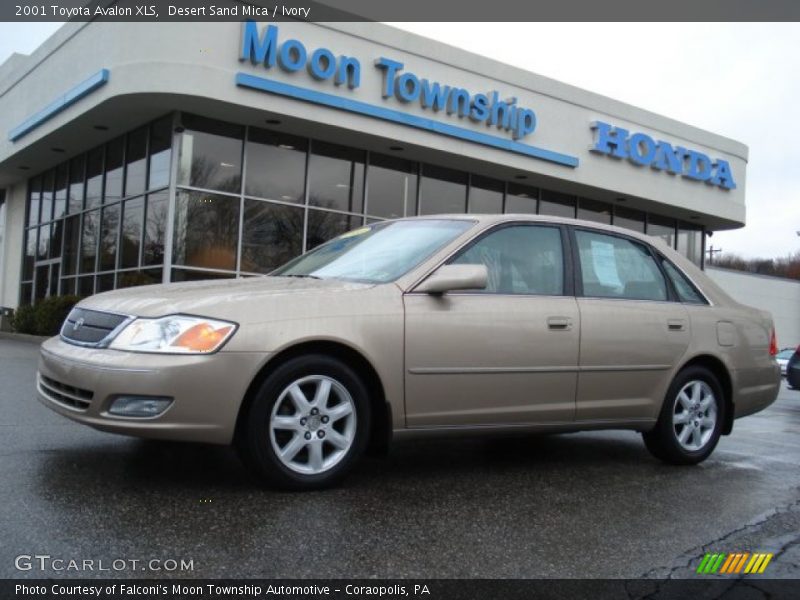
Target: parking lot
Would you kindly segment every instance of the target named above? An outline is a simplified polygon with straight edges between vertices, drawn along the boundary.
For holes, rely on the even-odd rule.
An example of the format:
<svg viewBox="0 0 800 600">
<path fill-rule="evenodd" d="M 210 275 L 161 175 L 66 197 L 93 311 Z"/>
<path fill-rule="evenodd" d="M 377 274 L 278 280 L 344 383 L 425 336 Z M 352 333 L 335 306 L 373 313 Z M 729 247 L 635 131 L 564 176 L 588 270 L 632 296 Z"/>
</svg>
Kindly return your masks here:
<svg viewBox="0 0 800 600">
<path fill-rule="evenodd" d="M 778 402 L 764 412 L 740 421 L 707 462 L 694 468 L 670 467 L 652 459 L 636 433 L 604 432 L 528 438 L 424 441 L 395 446 L 388 457 L 367 457 L 342 487 L 329 491 L 299 494 L 270 492 L 253 485 L 230 448 L 137 440 L 94 431 L 57 416 L 36 401 L 34 393 L 37 345 L 26 341 L 0 338 L 0 402 L 3 445 L 0 451 L 0 577 L 102 576 L 149 577 L 163 574 L 139 565 L 111 572 L 17 570 L 14 559 L 21 555 L 45 555 L 66 560 L 125 561 L 191 561 L 192 568 L 169 573 L 174 577 L 690 577 L 705 552 L 775 552 L 768 573 L 776 577 L 800 577 L 800 392 L 783 387 Z"/>
</svg>

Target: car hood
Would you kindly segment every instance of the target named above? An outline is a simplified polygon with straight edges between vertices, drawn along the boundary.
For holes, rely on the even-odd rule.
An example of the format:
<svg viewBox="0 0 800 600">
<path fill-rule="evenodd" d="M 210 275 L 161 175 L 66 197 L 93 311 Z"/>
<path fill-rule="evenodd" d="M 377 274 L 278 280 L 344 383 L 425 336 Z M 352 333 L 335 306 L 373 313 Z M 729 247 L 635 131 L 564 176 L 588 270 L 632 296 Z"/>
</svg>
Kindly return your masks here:
<svg viewBox="0 0 800 600">
<path fill-rule="evenodd" d="M 307 300 L 322 302 L 329 301 L 332 295 L 356 293 L 373 288 L 374 284 L 325 279 L 278 277 L 254 277 L 240 279 L 214 280 L 144 286 L 113 291 L 99 294 L 81 301 L 80 307 L 137 316 L 154 317 L 177 313 L 196 314 L 211 317 L 227 318 L 239 322 L 248 314 L 247 307 L 264 307 L 282 299 L 290 303 L 298 301 L 301 296 Z"/>
</svg>

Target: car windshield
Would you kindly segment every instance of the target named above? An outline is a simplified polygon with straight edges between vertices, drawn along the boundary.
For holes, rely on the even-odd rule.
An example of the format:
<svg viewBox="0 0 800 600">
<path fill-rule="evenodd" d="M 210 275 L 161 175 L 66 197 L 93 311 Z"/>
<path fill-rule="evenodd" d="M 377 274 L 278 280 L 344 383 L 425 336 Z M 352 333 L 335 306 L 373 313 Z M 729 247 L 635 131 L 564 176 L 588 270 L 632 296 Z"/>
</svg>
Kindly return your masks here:
<svg viewBox="0 0 800 600">
<path fill-rule="evenodd" d="M 474 225 L 474 221 L 450 219 L 420 219 L 378 223 L 348 232 L 291 261 L 269 275 L 273 276 L 331 278 L 351 280 L 374 283 L 385 283 L 397 279 Z"/>
<path fill-rule="evenodd" d="M 776 358 L 781 359 L 787 359 L 791 358 L 795 351 L 794 349 L 784 349 L 778 353 Z"/>
</svg>

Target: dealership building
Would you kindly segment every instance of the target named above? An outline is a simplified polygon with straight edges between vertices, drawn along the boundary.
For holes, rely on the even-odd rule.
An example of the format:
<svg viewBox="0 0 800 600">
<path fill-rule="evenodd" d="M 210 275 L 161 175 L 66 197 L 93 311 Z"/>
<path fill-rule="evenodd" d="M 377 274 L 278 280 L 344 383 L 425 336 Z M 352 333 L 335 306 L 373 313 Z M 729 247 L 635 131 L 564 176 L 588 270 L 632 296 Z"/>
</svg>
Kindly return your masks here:
<svg viewBox="0 0 800 600">
<path fill-rule="evenodd" d="M 357 226 L 395 217 L 444 213 L 533 213 L 588 219 L 658 236 L 702 267 L 706 234 L 745 225 L 746 145 L 645 110 L 384 25 L 372 23 L 89 23 L 67 23 L 30 56 L 13 55 L 0 69 L 0 306 L 12 308 L 54 295 L 86 295 L 139 284 L 264 274 L 296 255 Z"/>
</svg>

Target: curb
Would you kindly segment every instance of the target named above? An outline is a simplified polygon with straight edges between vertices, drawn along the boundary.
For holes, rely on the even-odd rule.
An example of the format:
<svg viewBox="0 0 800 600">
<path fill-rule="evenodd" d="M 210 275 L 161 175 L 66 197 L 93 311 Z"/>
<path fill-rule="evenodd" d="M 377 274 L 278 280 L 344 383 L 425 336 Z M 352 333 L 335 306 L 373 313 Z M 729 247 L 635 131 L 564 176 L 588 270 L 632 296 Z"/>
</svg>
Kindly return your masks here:
<svg viewBox="0 0 800 600">
<path fill-rule="evenodd" d="M 8 332 L 4 332 L 0 331 L 0 340 L 6 339 L 10 340 L 21 341 L 25 342 L 30 343 L 40 344 L 52 336 L 40 336 L 27 334 Z"/>
</svg>

